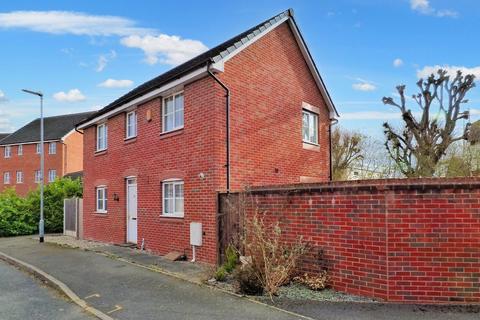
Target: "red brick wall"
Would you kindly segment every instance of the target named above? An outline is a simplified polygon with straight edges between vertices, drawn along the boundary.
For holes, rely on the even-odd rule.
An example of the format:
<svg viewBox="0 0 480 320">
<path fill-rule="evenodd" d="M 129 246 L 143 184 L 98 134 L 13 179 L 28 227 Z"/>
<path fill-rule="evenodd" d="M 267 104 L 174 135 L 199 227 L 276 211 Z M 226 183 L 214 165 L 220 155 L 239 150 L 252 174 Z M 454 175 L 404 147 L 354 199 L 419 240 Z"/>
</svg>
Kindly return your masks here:
<svg viewBox="0 0 480 320">
<path fill-rule="evenodd" d="M 125 177 L 136 176 L 138 185 L 138 240 L 145 239 L 146 248 L 160 254 L 186 249 L 190 256 L 189 225 L 191 221 L 202 222 L 205 233 L 202 247 L 197 250 L 198 260 L 215 263 L 217 256 L 216 220 L 217 191 L 225 189 L 225 92 L 210 76 L 185 85 L 184 129 L 167 135 L 161 135 L 161 99 L 154 99 L 137 107 L 138 117 L 138 138 L 125 142 L 125 112 L 108 119 L 108 151 L 95 155 L 95 127 L 86 128 L 84 138 L 84 232 L 86 238 L 122 244 L 126 241 L 126 222 Z M 232 187 L 238 189 L 246 184 L 275 184 L 299 182 L 301 176 L 313 176 L 321 180 L 328 180 L 328 138 L 326 130 L 327 114 L 325 104 L 317 89 L 288 27 L 284 24 L 258 41 L 226 63 L 225 72 L 219 75 L 231 87 Z M 183 178 L 185 191 L 184 219 L 162 217 L 161 181 L 167 178 Z M 301 132 L 302 114 L 302 100 L 320 108 L 320 125 L 321 131 L 319 152 L 303 150 Z M 108 185 L 108 214 L 95 214 L 95 187 L 99 185 Z M 119 196 L 119 201 L 113 201 L 114 192 Z M 205 180 L 199 178 L 200 172 L 205 174 Z M 152 119 L 147 121 L 147 113 L 151 113 Z"/>
<path fill-rule="evenodd" d="M 301 235 L 313 245 L 312 254 L 303 262 L 302 271 L 315 272 L 327 265 L 333 277 L 333 287 L 342 291 L 400 302 L 451 303 L 480 303 L 480 179 L 426 179 L 422 180 L 402 180 L 364 181 L 345 183 L 317 184 L 258 189 L 252 190 L 253 203 L 270 219 L 278 220 L 282 223 L 285 239 L 292 240 Z"/>
<path fill-rule="evenodd" d="M 36 189 L 38 184 L 34 182 L 34 175 L 35 171 L 40 169 L 40 154 L 36 154 L 36 143 L 32 144 L 23 144 L 23 155 L 19 156 L 17 153 L 18 149 L 18 145 L 11 145 L 11 158 L 4 158 L 4 147 L 0 147 L 0 192 L 7 188 L 14 188 L 19 195 L 24 196 L 30 191 Z M 57 141 L 57 147 L 56 154 L 52 155 L 48 154 L 48 147 L 49 143 L 44 143 L 45 151 L 45 174 L 44 181 L 48 184 L 48 171 L 52 169 L 56 170 L 57 176 L 62 176 L 64 165 L 63 167 L 64 159 L 63 147 L 60 141 Z M 16 171 L 23 171 L 24 178 L 24 182 L 17 184 L 16 181 Z M 10 184 L 6 185 L 3 182 L 3 176 L 4 172 L 10 172 Z"/>
<path fill-rule="evenodd" d="M 74 131 L 65 137 L 63 146 L 64 150 L 64 170 L 63 174 L 66 174 L 83 170 L 83 135 L 78 132 Z"/>
</svg>

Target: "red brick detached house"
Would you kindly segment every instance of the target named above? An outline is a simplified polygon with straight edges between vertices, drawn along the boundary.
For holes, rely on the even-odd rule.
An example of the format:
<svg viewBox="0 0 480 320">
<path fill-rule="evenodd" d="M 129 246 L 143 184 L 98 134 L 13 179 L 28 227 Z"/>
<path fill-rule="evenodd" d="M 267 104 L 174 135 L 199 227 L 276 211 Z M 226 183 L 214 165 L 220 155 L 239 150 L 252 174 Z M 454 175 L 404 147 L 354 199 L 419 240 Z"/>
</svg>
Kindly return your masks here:
<svg viewBox="0 0 480 320">
<path fill-rule="evenodd" d="M 1 174 L 0 185 L 0 191 L 13 187 L 18 194 L 24 196 L 30 191 L 36 189 L 41 180 L 40 167 L 40 119 L 36 119 L 4 138 L 0 142 L 0 170 Z M 44 118 L 44 146 L 45 160 L 44 181 L 47 183 L 70 173 L 81 171 L 83 166 L 83 135 L 75 130 L 75 124 L 90 116 L 93 112 L 85 112 Z"/>
<path fill-rule="evenodd" d="M 133 242 L 161 255 L 173 251 L 190 253 L 190 222 L 202 223 L 202 245 L 196 249 L 197 260 L 214 263 L 217 258 L 216 216 L 217 210 L 217 192 L 241 189 L 249 185 L 269 185 L 330 180 L 330 123 L 337 114 L 293 17 L 293 12 L 289 10 L 278 15 L 140 86 L 120 98 L 76 126 L 84 131 L 84 233 L 86 238 L 115 243 Z"/>
</svg>

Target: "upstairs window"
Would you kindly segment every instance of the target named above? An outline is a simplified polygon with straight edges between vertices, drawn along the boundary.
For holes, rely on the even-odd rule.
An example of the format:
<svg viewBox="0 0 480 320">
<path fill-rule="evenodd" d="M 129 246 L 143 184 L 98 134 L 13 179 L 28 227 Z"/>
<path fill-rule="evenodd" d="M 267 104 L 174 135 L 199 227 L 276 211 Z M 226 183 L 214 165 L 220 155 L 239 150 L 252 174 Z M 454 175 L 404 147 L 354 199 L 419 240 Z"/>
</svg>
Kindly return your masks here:
<svg viewBox="0 0 480 320">
<path fill-rule="evenodd" d="M 97 125 L 96 145 L 96 151 L 100 151 L 108 149 L 107 148 L 107 126 L 104 122 L 104 124 Z"/>
<path fill-rule="evenodd" d="M 42 180 L 41 170 L 36 170 L 34 174 L 34 179 L 35 183 L 40 183 Z"/>
<path fill-rule="evenodd" d="M 4 149 L 4 157 L 6 158 L 10 158 L 11 156 L 11 146 L 5 146 Z"/>
<path fill-rule="evenodd" d="M 41 145 L 42 144 L 38 143 L 36 145 L 36 154 L 40 154 L 41 152 Z"/>
<path fill-rule="evenodd" d="M 137 136 L 137 116 L 135 111 L 131 111 L 133 112 L 128 112 L 126 115 L 126 137 L 127 139 L 132 138 Z"/>
<path fill-rule="evenodd" d="M 318 143 L 318 115 L 312 112 L 305 110 L 303 110 L 302 132 L 303 138 L 303 142 L 317 145 Z"/>
<path fill-rule="evenodd" d="M 10 184 L 10 172 L 4 172 L 4 178 L 3 180 L 4 184 Z"/>
<path fill-rule="evenodd" d="M 56 142 L 52 142 L 50 143 L 49 144 L 49 154 L 56 154 Z"/>
<path fill-rule="evenodd" d="M 163 182 L 163 216 L 184 217 L 184 182 L 181 180 L 167 180 Z"/>
<path fill-rule="evenodd" d="M 50 170 L 49 170 L 48 174 L 48 178 L 49 182 L 54 182 L 56 178 L 56 170 L 52 169 Z"/>
<path fill-rule="evenodd" d="M 167 132 L 183 128 L 184 124 L 184 97 L 183 92 L 181 93 L 175 94 L 164 99 L 163 104 L 163 108 L 162 112 L 163 118 L 163 132 Z"/>
<path fill-rule="evenodd" d="M 21 171 L 17 171 L 16 174 L 16 180 L 17 184 L 23 183 L 23 172 Z"/>
<path fill-rule="evenodd" d="M 22 154 L 23 156 L 23 145 L 18 145 L 17 151 L 17 155 L 21 156 Z"/>
<path fill-rule="evenodd" d="M 99 213 L 106 213 L 107 211 L 107 188 L 104 186 L 100 186 L 96 188 L 96 212 Z"/>
</svg>

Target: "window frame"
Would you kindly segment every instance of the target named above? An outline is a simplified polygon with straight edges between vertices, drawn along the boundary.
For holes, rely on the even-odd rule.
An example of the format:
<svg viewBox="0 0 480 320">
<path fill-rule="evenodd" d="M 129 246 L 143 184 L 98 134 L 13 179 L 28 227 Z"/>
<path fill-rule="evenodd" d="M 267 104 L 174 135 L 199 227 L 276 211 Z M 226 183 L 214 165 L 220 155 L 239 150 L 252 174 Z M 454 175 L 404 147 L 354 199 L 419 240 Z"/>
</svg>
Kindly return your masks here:
<svg viewBox="0 0 480 320">
<path fill-rule="evenodd" d="M 16 182 L 17 184 L 21 184 L 24 183 L 24 178 L 23 171 L 16 171 Z M 20 176 L 20 180 L 19 178 Z"/>
<path fill-rule="evenodd" d="M 18 156 L 22 156 L 23 154 L 23 145 L 19 144 L 21 145 L 18 145 L 17 150 L 17 154 Z"/>
<path fill-rule="evenodd" d="M 95 187 L 95 212 L 97 213 L 106 214 L 108 211 L 108 190 L 107 186 L 103 185 L 101 185 Z M 103 198 L 101 199 L 102 203 L 102 208 L 99 208 L 99 199 L 100 201 L 99 195 L 99 191 L 103 189 Z"/>
<path fill-rule="evenodd" d="M 42 173 L 40 169 L 34 171 L 34 183 L 41 183 L 42 181 Z"/>
<path fill-rule="evenodd" d="M 41 147 L 41 143 L 37 143 L 36 146 L 36 154 L 41 154 L 41 149 L 42 151 Z"/>
<path fill-rule="evenodd" d="M 184 91 L 183 90 L 174 93 L 163 98 L 162 101 L 162 133 L 166 133 L 171 132 L 178 130 L 180 130 L 184 128 L 184 123 L 185 119 L 184 115 L 185 99 Z M 166 100 L 170 99 L 171 98 L 172 98 L 173 104 L 173 114 L 172 112 L 173 117 L 174 125 L 172 129 L 166 130 L 166 122 L 167 124 L 166 117 Z M 181 95 L 183 96 L 182 117 L 182 125 L 180 126 L 176 126 L 175 123 L 175 115 L 176 111 L 175 98 Z"/>
<path fill-rule="evenodd" d="M 107 123 L 101 123 L 96 126 L 96 152 L 104 151 L 107 150 L 108 146 L 108 128 Z M 100 132 L 99 128 L 100 128 L 103 127 L 104 129 L 104 144 L 103 148 L 100 148 L 99 137 L 99 132 Z"/>
<path fill-rule="evenodd" d="M 4 149 L 4 158 L 11 158 L 12 154 L 11 150 L 11 146 L 5 146 Z"/>
<path fill-rule="evenodd" d="M 11 178 L 10 173 L 11 172 L 7 171 L 5 173 L 4 171 L 3 178 L 3 183 L 6 184 L 10 184 Z"/>
<path fill-rule="evenodd" d="M 319 146 L 319 129 L 318 131 L 319 125 L 319 115 L 316 113 L 306 109 L 302 109 L 302 139 L 303 143 L 311 144 L 312 145 Z M 314 133 L 315 141 L 311 141 L 308 139 L 306 140 L 304 136 L 304 122 L 303 120 L 305 114 L 309 117 L 314 117 L 315 125 L 314 129 L 315 131 Z M 310 130 L 313 130 L 310 126 L 310 121 L 308 121 L 308 137 L 310 137 Z"/>
<path fill-rule="evenodd" d="M 126 139 L 129 139 L 137 137 L 137 129 L 138 131 L 137 124 L 137 114 L 136 110 L 131 111 L 126 113 L 125 126 L 125 130 L 126 136 L 125 134 Z M 131 135 L 129 133 L 129 116 L 130 116 L 133 115 L 133 123 L 131 127 L 133 127 L 133 131 Z"/>
<path fill-rule="evenodd" d="M 57 176 L 56 171 L 56 169 L 49 169 L 48 174 L 48 182 L 54 182 Z M 54 175 L 53 179 L 51 179 L 52 177 L 52 172 Z"/>
<path fill-rule="evenodd" d="M 51 155 L 55 155 L 57 150 L 57 143 L 55 142 L 50 142 L 49 145 L 48 153 Z M 53 149 L 52 147 L 53 145 Z"/>
<path fill-rule="evenodd" d="M 184 206 L 185 202 L 184 185 L 184 180 L 180 179 L 167 179 L 162 181 L 162 216 L 165 217 L 183 218 L 184 216 L 185 211 Z M 166 212 L 165 199 L 166 199 L 165 194 L 167 184 L 168 185 L 172 185 L 173 187 L 173 198 L 167 198 L 173 200 L 173 213 L 170 213 Z M 183 197 L 177 197 L 182 199 L 183 203 L 183 211 L 176 211 L 176 200 L 177 200 L 175 188 L 176 185 L 181 185 L 183 189 Z"/>
</svg>

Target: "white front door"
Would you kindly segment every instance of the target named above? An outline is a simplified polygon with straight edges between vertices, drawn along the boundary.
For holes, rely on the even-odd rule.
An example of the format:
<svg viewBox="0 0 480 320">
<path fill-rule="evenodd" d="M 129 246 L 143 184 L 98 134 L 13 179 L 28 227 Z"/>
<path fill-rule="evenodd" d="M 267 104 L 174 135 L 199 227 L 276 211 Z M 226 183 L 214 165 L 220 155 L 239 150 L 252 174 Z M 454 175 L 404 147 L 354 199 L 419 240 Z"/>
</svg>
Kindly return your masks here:
<svg viewBox="0 0 480 320">
<path fill-rule="evenodd" d="M 137 183 L 135 178 L 130 178 L 126 180 L 127 194 L 127 242 L 132 243 L 137 243 Z"/>
</svg>

